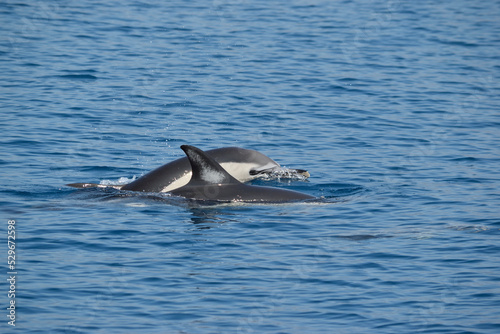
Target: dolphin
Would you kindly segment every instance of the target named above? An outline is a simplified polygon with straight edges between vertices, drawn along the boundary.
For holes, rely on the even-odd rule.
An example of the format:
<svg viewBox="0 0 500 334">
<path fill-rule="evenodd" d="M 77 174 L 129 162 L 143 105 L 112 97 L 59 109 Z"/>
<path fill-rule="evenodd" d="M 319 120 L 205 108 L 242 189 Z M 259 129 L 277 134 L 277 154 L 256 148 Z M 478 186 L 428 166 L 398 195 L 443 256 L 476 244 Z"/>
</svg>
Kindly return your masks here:
<svg viewBox="0 0 500 334">
<path fill-rule="evenodd" d="M 246 202 L 269 203 L 279 203 L 315 199 L 310 195 L 294 191 L 277 188 L 259 186 L 255 186 L 244 184 L 232 176 L 214 159 L 205 152 L 193 146 L 187 145 L 182 145 L 181 148 L 186 154 L 191 166 L 192 174 L 190 181 L 185 185 L 179 188 L 170 191 L 170 194 L 193 200 L 224 202 Z"/>
<path fill-rule="evenodd" d="M 243 183 L 259 177 L 269 177 L 275 174 L 282 177 L 286 177 L 292 175 L 301 175 L 305 177 L 311 176 L 307 171 L 300 169 L 284 169 L 275 161 L 258 151 L 236 147 L 227 147 L 204 151 L 204 153 L 212 158 L 217 162 L 232 176 Z M 149 192 L 169 192 L 185 185 L 190 181 L 191 175 L 191 166 L 187 157 L 183 157 L 159 167 L 128 184 L 122 185 L 106 185 L 91 183 L 73 183 L 67 185 L 76 188 L 103 187 L 101 188 L 110 187 L 123 190 Z"/>
</svg>

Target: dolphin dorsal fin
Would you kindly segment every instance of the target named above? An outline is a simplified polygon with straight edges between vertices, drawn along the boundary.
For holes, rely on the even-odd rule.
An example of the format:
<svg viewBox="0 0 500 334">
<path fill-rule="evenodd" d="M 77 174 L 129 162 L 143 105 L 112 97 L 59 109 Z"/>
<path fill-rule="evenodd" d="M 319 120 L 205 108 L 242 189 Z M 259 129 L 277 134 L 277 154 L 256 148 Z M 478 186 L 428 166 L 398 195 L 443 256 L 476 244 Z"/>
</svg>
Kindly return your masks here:
<svg viewBox="0 0 500 334">
<path fill-rule="evenodd" d="M 190 162 L 192 171 L 192 175 L 190 183 L 216 184 L 220 184 L 241 183 L 233 177 L 212 158 L 208 156 L 205 152 L 196 147 L 188 145 L 182 145 L 181 148 L 187 156 Z"/>
</svg>

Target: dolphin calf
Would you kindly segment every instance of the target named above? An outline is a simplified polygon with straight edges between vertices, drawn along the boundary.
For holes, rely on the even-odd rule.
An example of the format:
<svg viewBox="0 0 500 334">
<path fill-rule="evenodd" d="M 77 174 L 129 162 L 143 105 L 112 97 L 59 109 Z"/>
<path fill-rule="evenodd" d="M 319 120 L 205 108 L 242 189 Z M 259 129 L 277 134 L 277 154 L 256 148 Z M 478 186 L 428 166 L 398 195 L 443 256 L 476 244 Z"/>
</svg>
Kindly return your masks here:
<svg viewBox="0 0 500 334">
<path fill-rule="evenodd" d="M 315 198 L 315 197 L 299 192 L 277 188 L 247 185 L 242 183 L 228 173 L 218 162 L 203 151 L 193 146 L 185 145 L 180 146 L 186 154 L 191 166 L 192 174 L 190 181 L 185 185 L 169 192 L 173 195 L 195 200 L 225 202 L 257 202 L 276 203 L 306 200 Z"/>
<path fill-rule="evenodd" d="M 285 177 L 293 175 L 300 175 L 304 177 L 310 177 L 307 171 L 299 169 L 284 169 L 276 162 L 258 151 L 236 147 L 224 147 L 203 152 L 218 163 L 233 177 L 239 181 L 246 182 L 259 177 L 271 177 L 274 175 Z M 106 185 L 90 183 L 73 183 L 67 185 L 78 188 L 99 187 L 111 187 L 123 190 L 149 192 L 169 192 L 185 185 L 191 180 L 191 164 L 187 157 L 183 157 L 157 168 L 128 184 L 122 185 Z"/>
</svg>

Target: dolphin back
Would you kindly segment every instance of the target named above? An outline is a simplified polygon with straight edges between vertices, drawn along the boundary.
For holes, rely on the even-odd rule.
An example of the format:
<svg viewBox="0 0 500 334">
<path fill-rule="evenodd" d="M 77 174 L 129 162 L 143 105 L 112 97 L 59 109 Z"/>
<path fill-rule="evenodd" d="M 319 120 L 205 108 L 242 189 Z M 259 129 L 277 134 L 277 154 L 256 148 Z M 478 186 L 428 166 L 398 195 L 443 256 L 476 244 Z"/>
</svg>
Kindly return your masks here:
<svg viewBox="0 0 500 334">
<path fill-rule="evenodd" d="M 121 190 L 152 192 L 162 192 L 167 187 L 191 172 L 191 168 L 188 159 L 185 157 L 173 161 L 153 170 L 134 181 L 122 187 Z"/>
</svg>

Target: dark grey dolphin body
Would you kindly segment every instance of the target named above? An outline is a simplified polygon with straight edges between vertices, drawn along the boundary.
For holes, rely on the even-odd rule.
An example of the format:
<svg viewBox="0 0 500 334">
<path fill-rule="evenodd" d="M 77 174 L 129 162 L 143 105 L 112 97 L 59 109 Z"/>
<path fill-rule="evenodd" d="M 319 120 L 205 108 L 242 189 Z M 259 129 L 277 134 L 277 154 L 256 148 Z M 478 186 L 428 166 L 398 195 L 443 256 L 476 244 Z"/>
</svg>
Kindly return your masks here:
<svg viewBox="0 0 500 334">
<path fill-rule="evenodd" d="M 309 195 L 293 191 L 277 188 L 247 185 L 242 183 L 230 175 L 217 161 L 201 150 L 193 146 L 183 145 L 181 147 L 187 155 L 191 166 L 192 174 L 190 181 L 185 185 L 170 192 L 171 194 L 193 200 L 227 202 L 260 202 L 273 203 L 288 202 L 314 199 L 314 197 Z"/>
<path fill-rule="evenodd" d="M 232 176 L 241 182 L 245 182 L 260 177 L 266 177 L 283 170 L 286 172 L 284 176 L 291 174 L 309 177 L 309 173 L 304 170 L 284 169 L 272 159 L 257 151 L 235 147 L 227 147 L 204 151 L 204 153 L 211 157 L 218 163 Z M 187 184 L 191 177 L 191 165 L 187 157 L 183 157 L 157 168 L 128 184 L 122 185 L 103 185 L 91 183 L 74 183 L 68 185 L 77 188 L 100 187 L 111 187 L 123 190 L 149 192 L 168 192 L 181 187 Z"/>
</svg>

